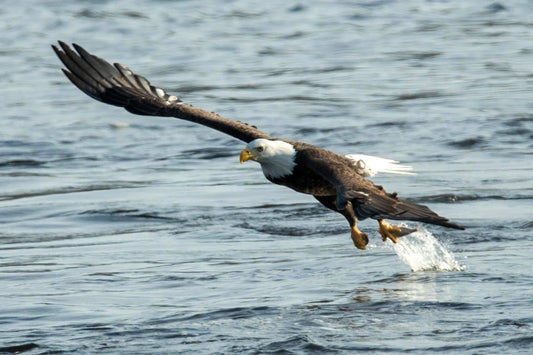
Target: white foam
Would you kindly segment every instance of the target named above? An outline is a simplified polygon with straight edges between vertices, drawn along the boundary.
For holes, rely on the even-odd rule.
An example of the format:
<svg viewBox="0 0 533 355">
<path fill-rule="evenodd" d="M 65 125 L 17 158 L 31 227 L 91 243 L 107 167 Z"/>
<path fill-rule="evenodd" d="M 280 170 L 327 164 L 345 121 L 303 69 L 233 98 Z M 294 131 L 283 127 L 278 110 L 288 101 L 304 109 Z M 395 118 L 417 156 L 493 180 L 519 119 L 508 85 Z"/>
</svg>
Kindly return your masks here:
<svg viewBox="0 0 533 355">
<path fill-rule="evenodd" d="M 400 238 L 397 244 L 393 244 L 393 248 L 401 261 L 408 265 L 413 272 L 424 271 L 461 271 L 465 269 L 465 265 L 460 265 L 451 252 L 448 251 L 443 244 L 438 241 L 430 232 L 420 227 L 418 231 L 404 237 Z"/>
</svg>

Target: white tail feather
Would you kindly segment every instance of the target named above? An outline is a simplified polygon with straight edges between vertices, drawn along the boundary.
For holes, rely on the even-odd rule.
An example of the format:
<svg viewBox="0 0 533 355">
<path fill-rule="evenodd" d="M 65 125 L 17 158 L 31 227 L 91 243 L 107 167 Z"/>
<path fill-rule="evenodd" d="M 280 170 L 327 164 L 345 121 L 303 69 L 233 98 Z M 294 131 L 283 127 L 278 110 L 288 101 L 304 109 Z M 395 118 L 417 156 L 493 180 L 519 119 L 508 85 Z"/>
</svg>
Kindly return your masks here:
<svg viewBox="0 0 533 355">
<path fill-rule="evenodd" d="M 374 176 L 379 173 L 383 173 L 403 175 L 415 175 L 417 174 L 412 172 L 413 168 L 407 165 L 398 165 L 399 162 L 394 160 L 379 157 L 371 156 L 360 154 L 351 154 L 345 156 L 354 161 L 354 165 L 357 167 L 358 172 L 364 177 L 370 177 Z"/>
</svg>

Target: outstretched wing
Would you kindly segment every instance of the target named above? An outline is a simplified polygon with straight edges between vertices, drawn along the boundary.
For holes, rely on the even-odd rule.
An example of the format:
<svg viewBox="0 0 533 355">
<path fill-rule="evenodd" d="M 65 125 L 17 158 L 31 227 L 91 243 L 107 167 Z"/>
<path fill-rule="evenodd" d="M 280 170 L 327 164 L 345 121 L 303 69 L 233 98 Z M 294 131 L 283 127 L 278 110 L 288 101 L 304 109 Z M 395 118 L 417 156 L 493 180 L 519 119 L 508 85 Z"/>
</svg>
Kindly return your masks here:
<svg viewBox="0 0 533 355">
<path fill-rule="evenodd" d="M 224 118 L 215 113 L 204 110 L 185 103 L 175 96 L 169 95 L 162 89 L 151 85 L 149 81 L 143 77 L 134 73 L 126 67 L 118 63 L 112 65 L 106 61 L 89 53 L 80 46 L 73 43 L 76 52 L 63 42 L 59 41 L 61 49 L 52 44 L 54 51 L 66 67 L 63 71 L 75 86 L 94 99 L 109 104 L 122 107 L 132 113 L 142 115 L 175 117 L 207 126 L 232 136 L 243 141 L 248 142 L 258 138 L 271 138 L 268 134 L 261 131 L 255 127 L 242 122 Z"/>
</svg>

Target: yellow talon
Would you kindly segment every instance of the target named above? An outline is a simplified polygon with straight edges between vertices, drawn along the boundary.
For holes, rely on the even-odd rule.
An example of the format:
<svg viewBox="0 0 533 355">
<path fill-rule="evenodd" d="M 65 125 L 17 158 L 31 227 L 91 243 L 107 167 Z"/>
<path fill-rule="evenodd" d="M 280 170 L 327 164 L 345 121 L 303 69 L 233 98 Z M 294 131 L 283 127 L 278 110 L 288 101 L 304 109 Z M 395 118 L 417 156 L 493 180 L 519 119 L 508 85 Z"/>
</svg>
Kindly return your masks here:
<svg viewBox="0 0 533 355">
<path fill-rule="evenodd" d="M 394 243 L 398 243 L 398 238 L 409 234 L 418 230 L 410 228 L 397 226 L 393 225 L 383 220 L 378 220 L 379 224 L 379 228 L 378 230 L 381 235 L 384 242 L 389 239 Z"/>
<path fill-rule="evenodd" d="M 368 235 L 362 232 L 355 226 L 353 226 L 351 230 L 351 237 L 353 242 L 355 246 L 359 249 L 365 250 L 367 245 L 369 241 Z"/>
</svg>

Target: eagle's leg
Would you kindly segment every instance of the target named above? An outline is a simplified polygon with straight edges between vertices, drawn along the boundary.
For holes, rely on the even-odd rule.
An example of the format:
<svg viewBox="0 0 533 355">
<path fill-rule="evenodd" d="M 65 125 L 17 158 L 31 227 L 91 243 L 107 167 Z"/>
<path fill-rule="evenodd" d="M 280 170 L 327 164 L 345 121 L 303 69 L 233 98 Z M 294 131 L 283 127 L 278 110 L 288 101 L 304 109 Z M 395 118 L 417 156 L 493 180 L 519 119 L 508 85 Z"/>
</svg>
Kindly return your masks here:
<svg viewBox="0 0 533 355">
<path fill-rule="evenodd" d="M 356 222 L 351 228 L 351 238 L 354 244 L 358 249 L 365 250 L 367 245 L 369 241 L 369 239 L 366 233 L 360 231 L 357 227 Z"/>
<path fill-rule="evenodd" d="M 417 231 L 417 229 L 410 228 L 393 225 L 381 219 L 378 220 L 379 226 L 378 230 L 381 235 L 384 242 L 389 238 L 393 243 L 397 243 L 398 239 L 397 238 L 404 236 Z"/>
<path fill-rule="evenodd" d="M 365 250 L 369 240 L 368 236 L 357 228 L 357 219 L 355 216 L 351 202 L 349 202 L 344 210 L 340 212 L 346 217 L 349 222 L 351 229 L 351 238 L 355 246 L 359 249 Z"/>
<path fill-rule="evenodd" d="M 349 202 L 344 210 L 338 210 L 336 207 L 336 196 L 313 196 L 326 207 L 337 212 L 341 213 L 347 220 L 351 228 L 351 238 L 355 246 L 359 249 L 365 250 L 369 240 L 366 233 L 360 231 L 357 227 L 357 219 L 354 212 L 351 202 Z"/>
</svg>

